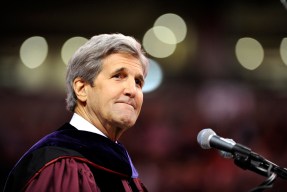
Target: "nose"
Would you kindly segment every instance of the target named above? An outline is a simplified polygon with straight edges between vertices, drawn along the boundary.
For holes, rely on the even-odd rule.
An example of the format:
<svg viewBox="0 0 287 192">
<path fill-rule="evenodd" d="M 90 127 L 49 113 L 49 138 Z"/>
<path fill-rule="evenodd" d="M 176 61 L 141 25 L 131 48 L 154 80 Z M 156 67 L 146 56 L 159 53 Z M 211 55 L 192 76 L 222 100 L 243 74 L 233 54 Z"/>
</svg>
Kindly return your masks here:
<svg viewBox="0 0 287 192">
<path fill-rule="evenodd" d="M 134 79 L 129 79 L 125 82 L 124 93 L 124 94 L 128 96 L 133 98 L 134 97 L 135 97 L 137 90 L 136 83 Z"/>
</svg>

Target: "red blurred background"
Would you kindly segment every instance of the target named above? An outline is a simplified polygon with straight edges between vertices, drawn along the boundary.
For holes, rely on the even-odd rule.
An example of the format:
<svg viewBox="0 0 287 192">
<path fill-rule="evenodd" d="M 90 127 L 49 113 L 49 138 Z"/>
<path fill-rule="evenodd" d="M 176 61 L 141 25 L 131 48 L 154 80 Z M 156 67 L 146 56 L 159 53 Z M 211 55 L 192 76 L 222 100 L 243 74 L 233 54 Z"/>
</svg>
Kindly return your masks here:
<svg viewBox="0 0 287 192">
<path fill-rule="evenodd" d="M 233 139 L 237 142 L 243 144 L 282 167 L 287 167 L 286 137 L 287 133 L 287 66 L 280 60 L 279 51 L 280 41 L 287 36 L 287 10 L 281 1 L 246 1 L 190 1 L 185 3 L 170 1 L 146 1 L 142 2 L 128 1 L 118 2 L 108 1 L 104 2 L 84 1 L 75 3 L 68 1 L 55 2 L 51 1 L 10 3 L 6 6 L 1 6 L 0 67 L 0 154 L 0 187 L 3 187 L 5 179 L 10 169 L 29 147 L 44 135 L 54 130 L 70 119 L 72 114 L 65 110 L 65 90 L 59 90 L 57 82 L 53 80 L 56 68 L 49 70 L 51 81 L 40 89 L 32 90 L 25 87 L 16 71 L 19 60 L 19 48 L 22 42 L 30 36 L 39 35 L 46 37 L 49 42 L 51 54 L 57 55 L 64 40 L 75 35 L 88 37 L 100 33 L 120 32 L 128 35 L 132 35 L 141 40 L 144 34 L 153 24 L 156 18 L 165 13 L 174 13 L 180 15 L 187 23 L 188 27 L 186 41 L 180 44 L 174 55 L 163 59 L 152 58 L 161 64 L 164 76 L 161 86 L 152 92 L 145 94 L 143 108 L 137 124 L 120 139 L 128 149 L 144 182 L 152 192 L 174 191 L 178 192 L 185 191 L 212 192 L 210 191 L 235 192 L 248 191 L 263 182 L 266 178 L 248 170 L 244 170 L 236 166 L 231 159 L 223 159 L 215 149 L 205 150 L 200 148 L 196 139 L 198 132 L 205 128 L 211 128 L 220 136 Z M 261 69 L 249 71 L 240 66 L 235 56 L 234 46 L 238 38 L 250 36 L 261 42 L 266 53 Z M 271 191 L 287 191 L 287 181 L 277 178 Z M 197 44 L 195 52 L 191 51 L 188 42 L 193 38 L 192 29 L 197 32 Z M 179 69 L 174 67 L 179 61 L 183 67 Z M 47 63 L 54 63 L 53 58 Z M 36 72 L 31 70 L 31 75 Z"/>
</svg>

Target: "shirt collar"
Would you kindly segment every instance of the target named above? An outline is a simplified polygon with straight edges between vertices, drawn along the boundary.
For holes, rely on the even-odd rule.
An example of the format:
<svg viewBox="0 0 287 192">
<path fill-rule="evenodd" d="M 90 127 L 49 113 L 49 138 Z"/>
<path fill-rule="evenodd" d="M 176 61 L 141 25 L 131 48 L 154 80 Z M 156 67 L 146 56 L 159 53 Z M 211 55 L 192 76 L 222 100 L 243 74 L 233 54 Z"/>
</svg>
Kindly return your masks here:
<svg viewBox="0 0 287 192">
<path fill-rule="evenodd" d="M 101 135 L 105 137 L 108 137 L 96 127 L 85 119 L 76 113 L 74 113 L 70 121 L 71 122 L 69 123 L 77 129 L 82 131 L 86 131 L 94 133 Z"/>
</svg>

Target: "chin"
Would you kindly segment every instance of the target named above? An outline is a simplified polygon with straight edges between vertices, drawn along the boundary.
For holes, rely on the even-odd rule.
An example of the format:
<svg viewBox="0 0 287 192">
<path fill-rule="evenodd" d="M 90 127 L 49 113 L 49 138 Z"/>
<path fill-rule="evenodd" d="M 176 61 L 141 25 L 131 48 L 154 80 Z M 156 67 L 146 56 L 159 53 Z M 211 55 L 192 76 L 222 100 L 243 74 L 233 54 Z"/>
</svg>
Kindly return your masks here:
<svg viewBox="0 0 287 192">
<path fill-rule="evenodd" d="M 123 124 L 125 126 L 128 128 L 132 127 L 133 125 L 134 127 L 135 122 L 133 121 L 124 121 Z"/>
<path fill-rule="evenodd" d="M 133 126 L 134 125 L 136 121 L 138 116 L 137 114 L 133 112 L 133 113 L 130 111 L 119 111 L 121 112 L 117 111 L 119 112 L 113 114 L 113 116 L 111 116 L 114 122 L 115 123 L 119 125 L 121 127 L 125 128 L 125 127 L 129 128 Z"/>
<path fill-rule="evenodd" d="M 121 124 L 125 127 L 129 128 L 133 126 L 135 124 L 136 120 L 137 119 L 129 118 L 122 118 L 120 121 Z"/>
</svg>

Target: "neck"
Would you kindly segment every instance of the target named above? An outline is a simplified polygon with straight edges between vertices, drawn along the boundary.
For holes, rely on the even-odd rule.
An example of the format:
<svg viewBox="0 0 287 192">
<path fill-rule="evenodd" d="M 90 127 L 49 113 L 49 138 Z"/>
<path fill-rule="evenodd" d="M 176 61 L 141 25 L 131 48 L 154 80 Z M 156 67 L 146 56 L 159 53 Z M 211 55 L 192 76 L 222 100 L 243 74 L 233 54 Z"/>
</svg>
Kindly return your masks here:
<svg viewBox="0 0 287 192">
<path fill-rule="evenodd" d="M 118 140 L 124 131 L 125 130 L 120 127 L 116 126 L 112 126 L 109 124 L 104 124 L 97 118 L 98 117 L 94 118 L 84 109 L 86 108 L 80 107 L 76 107 L 74 111 L 76 113 L 82 117 L 93 125 L 98 129 L 111 140 L 115 142 L 116 141 Z"/>
</svg>

